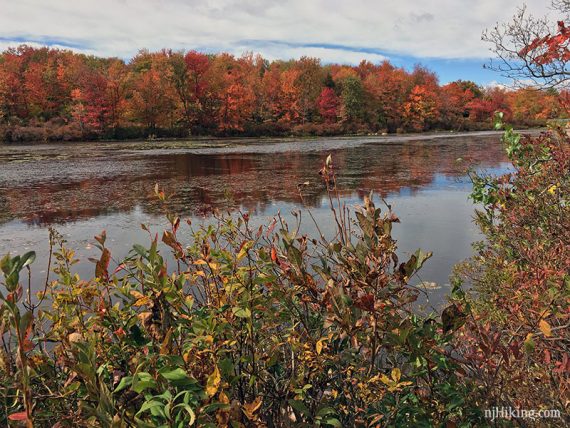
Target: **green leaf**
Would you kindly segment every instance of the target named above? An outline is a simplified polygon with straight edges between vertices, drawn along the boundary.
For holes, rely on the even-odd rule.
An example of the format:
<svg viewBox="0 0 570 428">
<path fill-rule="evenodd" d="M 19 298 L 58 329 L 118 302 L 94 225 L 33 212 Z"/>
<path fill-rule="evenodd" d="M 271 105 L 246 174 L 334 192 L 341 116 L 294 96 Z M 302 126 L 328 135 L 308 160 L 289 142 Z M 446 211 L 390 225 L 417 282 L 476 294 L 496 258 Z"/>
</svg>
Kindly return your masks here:
<svg viewBox="0 0 570 428">
<path fill-rule="evenodd" d="M 187 387 L 190 385 L 197 384 L 196 380 L 189 377 L 187 373 L 181 368 L 170 369 L 168 368 L 163 368 L 158 372 L 173 385 L 179 387 Z"/>
<path fill-rule="evenodd" d="M 218 363 L 219 368 L 221 372 L 224 377 L 231 377 L 234 371 L 234 367 L 233 362 L 231 358 L 222 358 Z"/>
<path fill-rule="evenodd" d="M 133 378 L 132 385 L 131 389 L 135 392 L 140 393 L 145 390 L 156 387 L 156 382 L 150 373 L 143 372 L 135 374 Z"/>
<path fill-rule="evenodd" d="M 196 419 L 194 410 L 187 404 L 182 403 L 177 405 L 173 408 L 173 410 L 179 407 L 183 408 L 188 414 L 190 418 L 186 426 L 191 426 L 195 423 L 195 419 Z"/>
<path fill-rule="evenodd" d="M 330 425 L 334 427 L 342 428 L 342 424 L 341 423 L 338 419 L 334 418 L 329 418 L 324 421 L 327 425 Z"/>
<path fill-rule="evenodd" d="M 418 249 L 415 254 L 417 258 L 415 269 L 415 270 L 419 270 L 428 259 L 432 257 L 433 253 L 431 252 L 424 252 L 420 249 Z"/>
<path fill-rule="evenodd" d="M 226 410 L 232 407 L 228 404 L 217 402 L 215 402 L 204 407 L 202 410 L 205 413 L 211 413 L 216 411 L 220 409 Z"/>
<path fill-rule="evenodd" d="M 310 414 L 310 411 L 302 401 L 290 399 L 291 400 L 288 400 L 289 405 L 295 410 L 301 414 L 307 416 Z"/>
<path fill-rule="evenodd" d="M 126 376 L 128 377 L 123 377 L 120 381 L 118 385 L 113 392 L 115 393 L 119 392 L 132 384 L 133 377 L 131 376 Z"/>
<path fill-rule="evenodd" d="M 30 251 L 21 256 L 19 264 L 19 268 L 20 270 L 34 262 L 36 258 L 36 254 L 35 251 Z"/>
<path fill-rule="evenodd" d="M 0 268 L 6 277 L 12 270 L 12 259 L 10 258 L 10 254 L 6 254 L 0 261 Z"/>
<path fill-rule="evenodd" d="M 535 344 L 532 333 L 529 333 L 526 338 L 523 344 L 525 352 L 528 354 L 532 354 L 535 348 Z"/>
<path fill-rule="evenodd" d="M 19 281 L 19 271 L 15 271 L 6 277 L 6 288 L 11 292 L 15 291 L 18 285 Z"/>
<path fill-rule="evenodd" d="M 147 254 L 147 249 L 143 246 L 139 244 L 134 244 L 133 246 L 133 250 L 140 256 L 144 258 L 146 258 Z"/>
<path fill-rule="evenodd" d="M 432 252 L 424 252 L 419 248 L 410 258 L 406 263 L 402 264 L 403 273 L 409 278 L 417 271 L 418 271 L 429 258 L 432 257 Z"/>
<path fill-rule="evenodd" d="M 236 317 L 245 318 L 250 318 L 251 316 L 251 311 L 247 308 L 234 307 L 233 309 L 232 307 L 232 312 Z"/>
<path fill-rule="evenodd" d="M 300 250 L 291 244 L 287 249 L 287 255 L 289 260 L 295 265 L 300 268 L 302 265 L 302 260 L 303 258 Z"/>
<path fill-rule="evenodd" d="M 137 413 L 136 415 L 138 415 L 147 411 L 153 408 L 162 407 L 164 407 L 164 403 L 154 400 L 149 400 L 151 401 L 146 401 L 141 407 Z"/>
<path fill-rule="evenodd" d="M 179 381 L 183 380 L 188 379 L 188 376 L 186 372 L 181 368 L 176 368 L 171 370 L 169 369 L 161 369 L 159 372 L 164 378 L 170 381 Z"/>
<path fill-rule="evenodd" d="M 323 417 L 324 416 L 332 414 L 336 414 L 336 410 L 334 408 L 328 407 L 323 407 L 325 408 L 321 408 L 317 413 L 317 416 Z"/>
</svg>

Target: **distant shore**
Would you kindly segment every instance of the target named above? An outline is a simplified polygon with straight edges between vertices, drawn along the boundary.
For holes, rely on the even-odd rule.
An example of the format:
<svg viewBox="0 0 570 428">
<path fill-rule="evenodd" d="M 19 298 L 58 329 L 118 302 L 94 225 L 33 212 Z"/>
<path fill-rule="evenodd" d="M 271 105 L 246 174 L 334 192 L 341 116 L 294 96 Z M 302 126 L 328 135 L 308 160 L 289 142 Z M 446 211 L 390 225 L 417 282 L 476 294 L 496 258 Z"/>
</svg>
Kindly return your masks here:
<svg viewBox="0 0 570 428">
<path fill-rule="evenodd" d="M 32 140 L 12 141 L 6 141 L 0 140 L 0 145 L 8 145 L 12 146 L 23 145 L 60 144 L 89 143 L 130 143 L 180 141 L 223 141 L 234 140 L 245 141 L 250 140 L 254 141 L 263 140 L 308 140 L 324 138 L 359 138 L 382 137 L 408 137 L 437 136 L 448 135 L 477 134 L 501 133 L 501 131 L 496 131 L 491 127 L 483 129 L 445 130 L 433 130 L 421 132 L 377 133 L 361 133 L 317 134 L 250 135 L 204 135 L 170 136 L 158 137 L 154 136 L 135 138 L 107 138 L 95 139 L 91 138 L 67 140 L 36 139 Z M 519 131 L 526 132 L 532 131 L 534 133 L 546 130 L 545 126 L 529 127 L 519 126 L 515 128 Z"/>
</svg>

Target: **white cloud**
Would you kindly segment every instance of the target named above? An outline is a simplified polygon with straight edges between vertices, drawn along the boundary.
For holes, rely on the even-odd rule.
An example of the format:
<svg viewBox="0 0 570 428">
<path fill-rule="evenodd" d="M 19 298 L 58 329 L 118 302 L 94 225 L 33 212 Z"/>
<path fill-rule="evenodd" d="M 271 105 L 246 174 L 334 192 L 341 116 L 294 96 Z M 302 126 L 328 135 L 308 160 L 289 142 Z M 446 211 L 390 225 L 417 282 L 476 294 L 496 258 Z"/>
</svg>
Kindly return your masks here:
<svg viewBox="0 0 570 428">
<path fill-rule="evenodd" d="M 248 51 L 257 52 L 262 52 L 264 58 L 269 60 L 284 59 L 297 59 L 303 56 L 319 58 L 324 63 L 349 64 L 358 64 L 361 60 L 366 60 L 376 64 L 389 58 L 381 54 L 375 53 L 362 52 L 354 50 L 347 50 L 343 48 L 333 47 L 298 46 L 279 43 L 261 43 L 257 42 L 252 44 L 241 43 L 226 50 L 238 56 L 244 52 Z"/>
<path fill-rule="evenodd" d="M 483 85 L 484 88 L 488 89 L 492 89 L 497 88 L 506 90 L 510 89 L 510 86 L 504 83 L 499 82 L 495 80 L 493 80 Z"/>
<path fill-rule="evenodd" d="M 53 43 L 48 44 L 54 48 L 69 50 L 80 53 L 95 54 L 97 53 L 89 49 L 84 49 L 76 47 L 71 47 L 63 44 Z M 20 42 L 8 41 L 0 40 L 0 52 L 7 50 L 7 49 L 16 47 L 21 44 L 24 44 L 24 42 Z M 37 41 L 26 41 L 25 44 L 32 47 L 39 48 L 46 46 L 46 43 L 42 43 Z"/>
<path fill-rule="evenodd" d="M 319 56 L 326 62 L 358 63 L 362 58 L 376 62 L 385 58 L 379 53 L 438 58 L 483 58 L 488 56 L 488 46 L 480 40 L 481 30 L 508 19 L 523 0 L 425 0 L 421 2 L 410 0 L 210 0 L 10 0 L 0 0 L 0 47 L 15 45 L 22 39 L 59 44 L 69 43 L 89 53 L 130 57 L 140 48 L 158 49 L 166 47 L 177 49 L 222 50 L 238 53 L 248 50 L 258 52 L 267 57 L 287 59 L 304 55 Z M 547 12 L 548 0 L 526 0 L 529 9 L 540 15 Z M 363 48 L 372 53 L 359 52 Z"/>
</svg>

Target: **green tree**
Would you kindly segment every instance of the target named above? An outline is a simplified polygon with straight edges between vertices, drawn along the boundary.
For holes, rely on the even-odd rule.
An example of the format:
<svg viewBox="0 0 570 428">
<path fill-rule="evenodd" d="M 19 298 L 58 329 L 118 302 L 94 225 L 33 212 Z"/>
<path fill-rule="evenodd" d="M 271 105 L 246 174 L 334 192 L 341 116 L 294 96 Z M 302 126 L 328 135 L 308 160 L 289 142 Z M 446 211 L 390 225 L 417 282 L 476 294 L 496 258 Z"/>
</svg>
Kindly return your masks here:
<svg viewBox="0 0 570 428">
<path fill-rule="evenodd" d="M 362 82 L 359 77 L 350 76 L 345 78 L 342 82 L 341 98 L 342 102 L 341 113 L 342 120 L 349 122 L 362 120 L 363 112 L 364 92 Z"/>
</svg>

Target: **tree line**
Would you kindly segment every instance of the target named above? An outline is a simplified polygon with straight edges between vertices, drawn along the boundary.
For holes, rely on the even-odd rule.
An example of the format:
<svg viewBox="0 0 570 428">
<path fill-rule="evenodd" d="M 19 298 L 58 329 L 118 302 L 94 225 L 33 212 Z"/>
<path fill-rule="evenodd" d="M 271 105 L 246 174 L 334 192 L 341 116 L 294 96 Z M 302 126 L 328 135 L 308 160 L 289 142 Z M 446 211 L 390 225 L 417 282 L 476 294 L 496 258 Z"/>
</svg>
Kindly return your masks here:
<svg viewBox="0 0 570 428">
<path fill-rule="evenodd" d="M 0 139 L 6 141 L 96 139 L 100 138 L 183 137 L 191 135 L 327 135 L 351 133 L 415 132 L 436 129 L 463 130 L 489 128 L 495 111 L 501 110 L 508 120 L 520 125 L 543 125 L 547 119 L 566 117 L 566 92 L 554 89 L 542 90 L 527 88 L 511 91 L 498 87 L 482 87 L 470 81 L 456 81 L 440 86 L 437 74 L 419 65 L 409 72 L 386 61 L 376 65 L 363 60 L 358 66 L 322 64 L 319 59 L 306 57 L 288 61 L 270 61 L 250 53 L 237 57 L 227 53 L 211 54 L 165 50 L 154 52 L 142 50 L 128 62 L 117 58 L 104 58 L 44 47 L 38 48 L 23 45 L 0 53 Z"/>
</svg>

